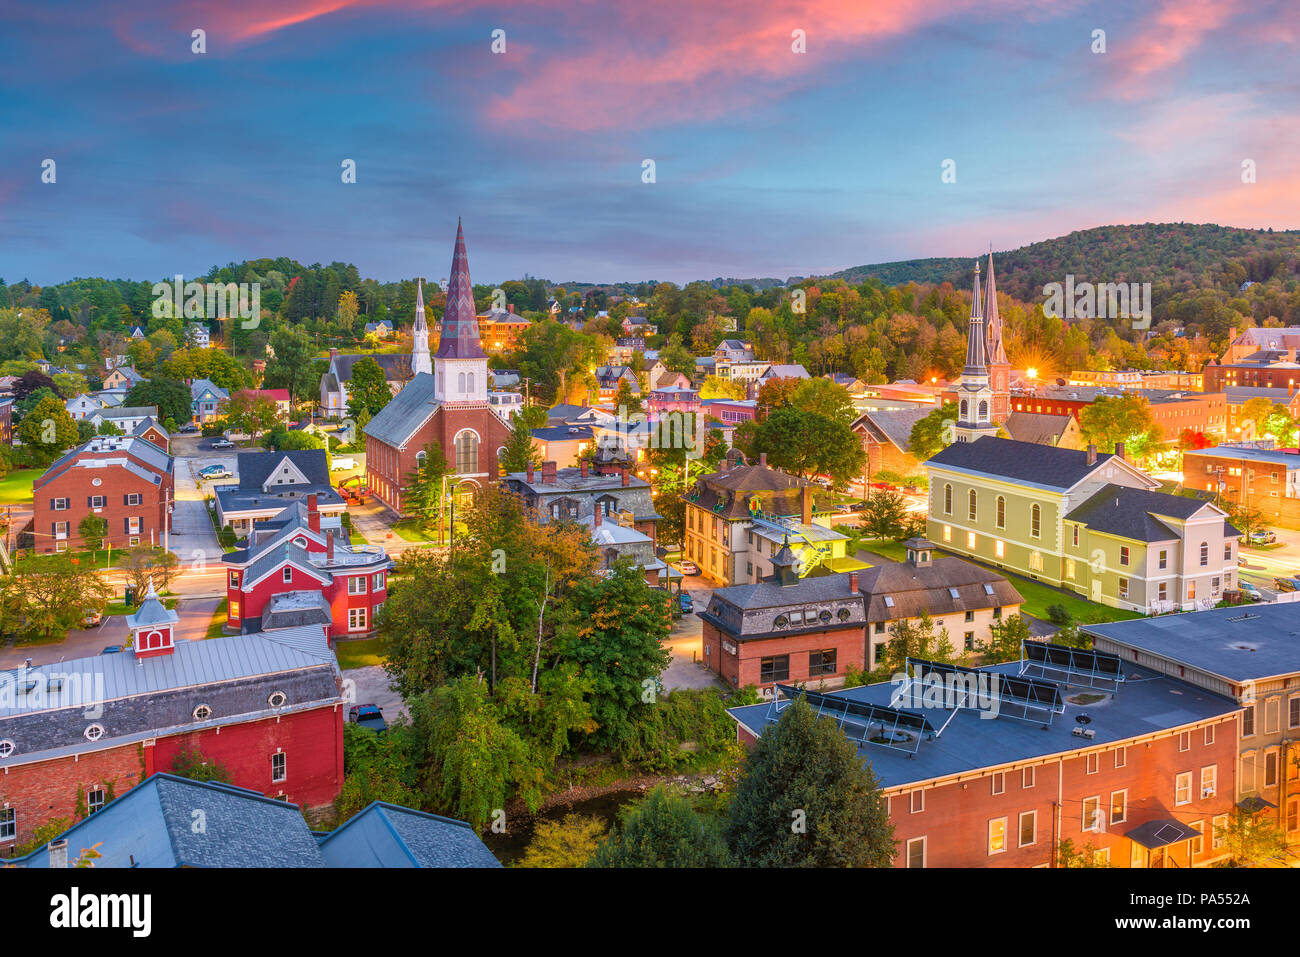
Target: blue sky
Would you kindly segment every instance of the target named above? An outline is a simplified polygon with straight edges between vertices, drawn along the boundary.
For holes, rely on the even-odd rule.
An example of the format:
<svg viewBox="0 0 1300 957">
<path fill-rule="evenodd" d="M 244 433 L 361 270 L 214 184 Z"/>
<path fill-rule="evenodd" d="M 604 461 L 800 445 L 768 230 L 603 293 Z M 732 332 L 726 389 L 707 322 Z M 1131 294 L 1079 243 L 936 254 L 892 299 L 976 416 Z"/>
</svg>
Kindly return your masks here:
<svg viewBox="0 0 1300 957">
<path fill-rule="evenodd" d="M 1254 227 L 1300 228 L 1300 4 L 1219 0 L 1161 0 L 1145 5 L 1014 0 L 892 0 L 777 0 L 773 2 L 562 3 L 544 0 L 505 5 L 419 0 L 301 0 L 156 3 L 56 3 L 0 12 L 0 277 L 48 283 L 85 275 L 151 279 L 260 256 L 288 255 L 305 263 L 342 260 L 381 280 L 446 274 L 457 215 L 464 217 L 474 280 L 489 283 L 522 276 L 601 281 L 810 274 L 876 261 L 1001 250 L 1103 223 L 1185 221 Z M 342 160 L 357 161 L 357 183 L 340 182 Z M 206 29 L 207 53 L 191 53 L 194 28 Z M 40 182 L 45 158 L 57 163 L 57 183 Z M 491 33 L 506 30 L 506 53 L 491 53 Z M 794 29 L 806 31 L 807 53 L 790 51 Z M 957 182 L 940 182 L 944 159 L 956 161 Z M 657 183 L 640 181 L 645 158 L 655 160 Z M 1090 52 L 1095 29 L 1106 30 L 1106 53 Z M 1241 162 L 1256 163 L 1256 183 L 1241 183 Z"/>
</svg>

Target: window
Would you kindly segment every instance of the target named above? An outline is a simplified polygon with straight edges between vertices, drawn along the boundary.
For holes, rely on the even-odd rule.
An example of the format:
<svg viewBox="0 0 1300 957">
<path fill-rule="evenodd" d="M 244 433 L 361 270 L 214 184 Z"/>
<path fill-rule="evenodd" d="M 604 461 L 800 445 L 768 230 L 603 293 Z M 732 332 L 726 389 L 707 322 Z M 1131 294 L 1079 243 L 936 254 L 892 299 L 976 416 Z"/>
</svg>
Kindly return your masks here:
<svg viewBox="0 0 1300 957">
<path fill-rule="evenodd" d="M 1215 740 L 1215 725 L 1207 725 L 1203 730 L 1203 745 L 1208 746 L 1213 745 Z"/>
<path fill-rule="evenodd" d="M 1034 571 L 1043 571 L 1043 561 L 1041 552 L 1035 550 L 1030 555 L 1029 563 L 1030 565 L 1030 569 Z"/>
<path fill-rule="evenodd" d="M 1286 831 L 1292 832 L 1300 829 L 1300 799 L 1293 799 L 1288 802 L 1286 816 Z"/>
<path fill-rule="evenodd" d="M 1036 843 L 1036 811 L 1020 812 L 1019 819 L 1019 842 L 1018 846 L 1023 847 L 1030 846 Z"/>
<path fill-rule="evenodd" d="M 1072 525 L 1072 545 L 1076 548 L 1079 544 L 1079 525 Z"/>
<path fill-rule="evenodd" d="M 1022 788 L 1027 789 L 1035 787 L 1036 781 L 1036 768 L 1032 767 L 1027 767 L 1022 770 Z"/>
<path fill-rule="evenodd" d="M 1280 729 L 1280 698 L 1273 697 L 1266 700 L 1265 705 L 1265 723 L 1264 734 L 1276 734 Z"/>
<path fill-rule="evenodd" d="M 9 841 L 16 839 L 16 809 L 12 808 L 0 809 L 0 841 Z"/>
<path fill-rule="evenodd" d="M 1189 846 L 1190 853 L 1193 857 L 1201 855 L 1204 849 L 1204 842 L 1205 824 L 1204 819 L 1190 822 L 1189 827 L 1200 832 L 1199 836 L 1190 839 Z"/>
<path fill-rule="evenodd" d="M 952 514 L 952 488 L 951 484 L 945 484 L 944 489 L 944 514 Z"/>
<path fill-rule="evenodd" d="M 975 643 L 975 634 L 972 630 L 964 633 L 964 650 L 969 651 L 974 651 L 976 646 Z"/>
<path fill-rule="evenodd" d="M 991 774 L 991 794 L 996 795 L 1004 793 L 1005 787 L 1005 774 L 1001 772 Z"/>
<path fill-rule="evenodd" d="M 1179 751 L 1184 752 L 1190 750 L 1191 733 L 1186 731 L 1179 734 Z"/>
<path fill-rule="evenodd" d="M 1209 563 L 1209 547 L 1207 542 L 1203 542 L 1200 544 L 1199 555 L 1199 562 L 1201 567 L 1207 567 Z"/>
<path fill-rule="evenodd" d="M 974 612 L 970 610 L 965 612 L 965 616 L 964 618 L 965 622 L 969 623 L 974 621 Z"/>
<path fill-rule="evenodd" d="M 235 571 L 231 571 L 229 574 L 229 586 L 236 589 L 239 585 L 239 572 Z"/>
<path fill-rule="evenodd" d="M 926 837 L 919 837 L 907 841 L 906 848 L 906 867 L 911 868 L 924 868 L 926 864 Z"/>
<path fill-rule="evenodd" d="M 835 649 L 816 651 L 809 653 L 809 676 L 813 677 L 821 675 L 833 675 L 836 671 L 836 663 L 837 653 Z"/>
<path fill-rule="evenodd" d="M 1223 556 L 1225 562 L 1230 562 L 1232 559 L 1232 551 L 1231 542 L 1225 541 L 1224 545 Z"/>
<path fill-rule="evenodd" d="M 995 556 L 1002 559 L 1005 555 L 1005 551 L 1004 542 L 1001 540 L 995 540 Z"/>
<path fill-rule="evenodd" d="M 1126 757 L 1127 749 L 1124 747 L 1120 747 L 1115 750 L 1114 755 L 1114 768 L 1118 769 L 1121 768 L 1126 767 Z"/>
<path fill-rule="evenodd" d="M 1242 737 L 1252 737 L 1255 733 L 1255 729 L 1256 705 L 1251 704 L 1246 706 L 1242 714 L 1242 728 L 1241 733 Z"/>
<path fill-rule="evenodd" d="M 291 566 L 285 566 L 282 571 L 282 579 L 284 583 L 292 583 L 293 578 L 293 574 Z"/>
<path fill-rule="evenodd" d="M 86 803 L 88 814 L 92 815 L 103 808 L 105 801 L 105 791 L 101 788 L 96 788 L 87 791 L 86 796 Z"/>
<path fill-rule="evenodd" d="M 1167 550 L 1161 549 L 1158 554 L 1158 567 L 1163 570 L 1167 568 L 1168 556 Z"/>
<path fill-rule="evenodd" d="M 1162 602 L 1167 601 L 1167 583 L 1161 582 L 1158 586 L 1158 600 Z"/>
<path fill-rule="evenodd" d="M 354 631 L 365 630 L 367 626 L 367 609 L 363 607 L 361 608 L 350 608 L 348 611 L 348 626 L 350 631 Z"/>
<path fill-rule="evenodd" d="M 977 494 L 975 490 L 971 489 L 968 495 L 968 516 L 970 521 L 976 521 L 978 512 L 977 503 Z"/>
<path fill-rule="evenodd" d="M 212 713 L 211 707 L 205 704 L 201 704 L 194 709 L 193 714 L 194 719 L 198 721 L 203 721 L 208 719 Z"/>
<path fill-rule="evenodd" d="M 1095 752 L 1085 755 L 1085 769 L 1087 774 L 1096 774 L 1099 770 L 1099 754 Z"/>
<path fill-rule="evenodd" d="M 1122 823 L 1127 819 L 1127 789 L 1111 792 L 1110 803 L 1110 814 L 1109 821 L 1111 825 Z"/>
<path fill-rule="evenodd" d="M 271 777 L 272 783 L 279 783 L 284 782 L 287 778 L 287 757 L 284 752 L 279 752 L 271 756 Z"/>
<path fill-rule="evenodd" d="M 1030 530 L 1033 537 L 1040 537 L 1041 525 L 1041 507 L 1036 503 L 1031 506 L 1031 526 Z"/>
<path fill-rule="evenodd" d="M 1175 805 L 1177 806 L 1186 804 L 1191 802 L 1192 798 L 1192 777 L 1191 772 L 1183 772 L 1176 775 L 1176 782 Z"/>
<path fill-rule="evenodd" d="M 478 437 L 474 432 L 467 430 L 455 437 L 456 471 L 463 474 L 469 474 L 478 472 Z"/>
<path fill-rule="evenodd" d="M 6 758 L 13 754 L 16 749 L 15 743 L 9 739 L 0 740 L 0 758 Z"/>
<path fill-rule="evenodd" d="M 1122 577 L 1118 579 L 1118 594 L 1120 599 L 1127 599 L 1129 594 L 1129 579 Z"/>
<path fill-rule="evenodd" d="M 943 538 L 945 542 L 951 542 L 952 534 L 952 528 L 948 525 L 943 525 Z"/>
<path fill-rule="evenodd" d="M 56 498 L 51 500 L 51 510 L 68 510 L 70 507 L 70 500 L 67 498 Z"/>
<path fill-rule="evenodd" d="M 372 589 L 375 591 L 380 591 L 384 589 L 385 585 L 385 576 L 383 572 L 374 573 L 372 580 Z"/>
<path fill-rule="evenodd" d="M 1006 825 L 1008 820 L 1004 817 L 989 820 L 988 839 L 988 853 L 991 855 L 1004 852 L 1006 848 Z"/>
<path fill-rule="evenodd" d="M 1265 752 L 1265 770 L 1264 787 L 1275 787 L 1278 782 L 1278 752 L 1275 748 Z"/>
<path fill-rule="evenodd" d="M 1121 546 L 1119 558 L 1121 565 L 1126 566 L 1130 564 L 1130 550 L 1128 546 Z"/>
<path fill-rule="evenodd" d="M 977 539 L 975 532 L 968 532 L 967 539 L 968 548 L 973 549 L 976 547 Z"/>
<path fill-rule="evenodd" d="M 1217 815 L 1212 819 L 1213 831 L 1213 835 L 1211 845 L 1213 849 L 1218 849 L 1222 847 L 1223 843 L 1223 837 L 1221 831 L 1227 827 L 1228 823 L 1228 815 Z"/>
<path fill-rule="evenodd" d="M 366 578 L 363 576 L 348 577 L 348 595 L 358 595 L 366 593 Z"/>
<path fill-rule="evenodd" d="M 240 618 L 240 603 L 237 601 L 231 601 L 229 604 L 229 617 L 232 619 L 236 619 Z"/>
<path fill-rule="evenodd" d="M 996 523 L 998 528 L 1005 528 L 1005 508 L 1006 504 L 1004 496 L 998 496 L 996 500 Z"/>
<path fill-rule="evenodd" d="M 1201 768 L 1201 798 L 1213 797 L 1217 790 L 1217 765 L 1212 765 Z"/>
<path fill-rule="evenodd" d="M 764 658 L 760 659 L 760 682 L 765 683 L 788 680 L 789 676 L 789 655 L 782 655 Z"/>
<path fill-rule="evenodd" d="M 90 496 L 88 499 L 88 506 L 94 509 L 103 508 L 106 504 L 106 497 L 101 495 L 96 496 Z"/>
<path fill-rule="evenodd" d="M 1092 796 L 1084 799 L 1082 806 L 1081 828 L 1085 831 L 1099 831 L 1101 826 L 1100 796 Z"/>
<path fill-rule="evenodd" d="M 138 506 L 142 504 L 142 497 L 141 493 L 128 493 L 125 497 L 124 504 L 128 506 Z"/>
<path fill-rule="evenodd" d="M 919 813 L 924 811 L 925 802 L 924 798 L 926 793 L 922 790 L 916 790 L 909 793 L 909 813 Z"/>
<path fill-rule="evenodd" d="M 1066 559 L 1066 577 L 1073 580 L 1076 576 L 1076 565 L 1074 559 Z"/>
<path fill-rule="evenodd" d="M 1289 728 L 1295 728 L 1300 727 L 1300 696 L 1296 696 L 1289 699 Z"/>
<path fill-rule="evenodd" d="M 98 741 L 105 733 L 103 726 L 99 724 L 92 724 L 86 728 L 84 735 L 86 739 L 92 742 Z"/>
</svg>

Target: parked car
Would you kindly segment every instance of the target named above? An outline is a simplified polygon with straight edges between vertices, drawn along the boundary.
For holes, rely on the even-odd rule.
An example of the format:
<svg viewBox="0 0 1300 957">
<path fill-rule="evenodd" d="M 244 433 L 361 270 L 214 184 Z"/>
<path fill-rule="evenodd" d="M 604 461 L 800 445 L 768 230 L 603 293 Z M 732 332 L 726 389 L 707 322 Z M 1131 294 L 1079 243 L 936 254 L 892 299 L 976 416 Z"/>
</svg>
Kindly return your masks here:
<svg viewBox="0 0 1300 957">
<path fill-rule="evenodd" d="M 199 470 L 199 475 L 205 479 L 211 479 L 230 478 L 232 474 L 229 469 L 221 465 L 210 465 Z"/>
<path fill-rule="evenodd" d="M 177 434 L 193 434 L 201 431 L 199 426 L 193 423 L 188 423 L 177 428 Z"/>
<path fill-rule="evenodd" d="M 1300 584 L 1295 579 L 1287 578 L 1274 578 L 1274 586 L 1277 590 L 1285 592 L 1294 591 L 1300 589 Z"/>
<path fill-rule="evenodd" d="M 355 459 L 348 457 L 334 457 L 330 466 L 331 471 L 349 470 L 355 468 Z"/>
<path fill-rule="evenodd" d="M 1256 602 L 1261 601 L 1263 596 L 1256 586 L 1248 582 L 1243 581 L 1239 583 L 1239 589 L 1244 596 L 1250 600 Z"/>
<path fill-rule="evenodd" d="M 104 655 L 114 653 L 119 653 L 123 652 L 123 647 L 119 645 L 105 647 L 101 652 L 101 655 Z"/>
<path fill-rule="evenodd" d="M 82 621 L 83 628 L 90 628 L 96 626 L 101 622 L 103 617 L 102 612 L 94 609 L 87 609 L 84 613 Z"/>
<path fill-rule="evenodd" d="M 689 614 L 693 612 L 693 600 L 690 594 L 683 592 L 680 596 L 680 606 L 683 614 Z"/>
<path fill-rule="evenodd" d="M 1270 530 L 1264 529 L 1256 529 L 1249 534 L 1248 538 L 1244 537 L 1238 540 L 1243 544 L 1260 545 L 1272 544 L 1276 542 L 1276 533 Z"/>
<path fill-rule="evenodd" d="M 211 446 L 212 449 L 232 449 L 236 447 L 234 442 L 225 438 L 217 438 L 212 441 Z"/>
<path fill-rule="evenodd" d="M 692 561 L 684 560 L 678 564 L 678 569 L 683 575 L 692 576 L 700 575 L 700 569 L 698 565 Z"/>
<path fill-rule="evenodd" d="M 349 722 L 377 732 L 382 732 L 387 729 L 387 725 L 378 706 L 374 704 L 365 704 L 351 707 L 349 711 Z"/>
</svg>

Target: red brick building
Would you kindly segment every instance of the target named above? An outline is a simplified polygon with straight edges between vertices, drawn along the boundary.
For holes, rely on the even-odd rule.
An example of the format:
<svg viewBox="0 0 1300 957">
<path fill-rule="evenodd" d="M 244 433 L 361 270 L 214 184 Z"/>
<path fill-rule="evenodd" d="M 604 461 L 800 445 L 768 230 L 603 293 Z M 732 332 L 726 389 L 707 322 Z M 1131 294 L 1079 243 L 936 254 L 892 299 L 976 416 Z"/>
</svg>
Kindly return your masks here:
<svg viewBox="0 0 1300 957">
<path fill-rule="evenodd" d="M 968 673 L 983 676 L 990 706 L 952 697 L 937 703 L 924 698 L 915 664 L 910 686 L 880 683 L 822 695 L 783 689 L 781 698 L 803 694 L 815 710 L 834 716 L 876 775 L 896 840 L 895 867 L 1058 867 L 1057 851 L 1066 839 L 1078 850 L 1116 867 L 1203 867 L 1227 855 L 1213 828 L 1226 823 L 1234 807 L 1239 704 L 1146 669 L 1124 667 L 1127 681 L 1105 688 L 1059 682 L 1060 702 L 1045 709 L 1019 707 L 1010 686 L 993 684 L 995 679 L 1019 674 L 1021 662 Z M 781 700 L 731 710 L 742 742 L 751 746 L 789 703 Z"/>
<path fill-rule="evenodd" d="M 79 529 L 82 519 L 92 514 L 107 520 L 106 542 L 117 548 L 140 544 L 165 545 L 170 524 L 170 507 L 174 498 L 173 458 L 145 438 L 130 436 L 102 436 L 64 454 L 33 483 L 35 548 L 38 553 L 51 553 L 84 547 Z"/>
<path fill-rule="evenodd" d="M 863 449 L 867 456 L 866 475 L 873 476 L 881 472 L 888 472 L 905 477 L 921 474 L 920 462 L 909 451 L 912 427 L 932 410 L 918 408 L 897 410 L 870 410 L 862 414 L 852 425 L 852 429 L 860 437 Z"/>
<path fill-rule="evenodd" d="M 1224 502 L 1237 502 L 1258 510 L 1268 524 L 1291 529 L 1300 528 L 1300 453 L 1294 451 L 1223 445 L 1212 448 L 1185 452 L 1183 458 L 1183 485 L 1185 489 L 1222 494 Z"/>
<path fill-rule="evenodd" d="M 10 856 L 39 826 L 59 818 L 83 818 L 157 771 L 170 771 L 176 758 L 186 749 L 227 767 L 235 785 L 318 810 L 330 807 L 343 778 L 341 678 L 320 626 L 195 641 L 172 641 L 176 616 L 151 595 L 128 621 L 133 645 L 125 652 L 0 672 L 0 838 L 0 854 Z"/>
<path fill-rule="evenodd" d="M 429 359 L 420 339 L 427 337 L 422 296 L 418 299 L 412 367 L 415 374 L 387 406 L 365 426 L 367 482 L 370 492 L 395 511 L 401 512 L 409 477 L 424 462 L 426 445 L 437 443 L 454 475 L 453 489 L 476 489 L 499 477 L 498 457 L 510 435 L 509 430 L 489 405 L 487 360 L 481 344 L 462 230 L 459 225 L 438 348 L 429 370 L 423 368 Z"/>
<path fill-rule="evenodd" d="M 313 625 L 324 626 L 330 638 L 361 634 L 373 630 L 376 617 L 387 598 L 388 575 L 393 563 L 380 545 L 350 545 L 336 521 L 324 530 L 315 495 L 309 495 L 306 503 L 294 503 L 273 519 L 255 524 L 247 548 L 222 556 L 227 570 L 227 629 L 248 632 Z"/>
</svg>

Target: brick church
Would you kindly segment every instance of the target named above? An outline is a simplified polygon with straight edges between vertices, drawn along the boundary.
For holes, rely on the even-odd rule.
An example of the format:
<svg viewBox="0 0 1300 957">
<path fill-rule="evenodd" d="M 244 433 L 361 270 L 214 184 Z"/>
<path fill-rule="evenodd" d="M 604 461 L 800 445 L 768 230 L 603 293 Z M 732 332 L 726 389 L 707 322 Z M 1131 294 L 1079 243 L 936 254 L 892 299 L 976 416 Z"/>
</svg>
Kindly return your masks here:
<svg viewBox="0 0 1300 957">
<path fill-rule="evenodd" d="M 403 511 L 403 495 L 412 472 L 424 461 L 426 445 L 438 442 L 450 468 L 455 471 L 457 490 L 480 488 L 498 477 L 498 458 L 511 432 L 488 403 L 488 359 L 482 347 L 463 234 L 459 222 L 438 350 L 430 360 L 422 285 L 418 288 L 411 363 L 413 378 L 365 427 L 368 490 L 399 513 Z"/>
</svg>

